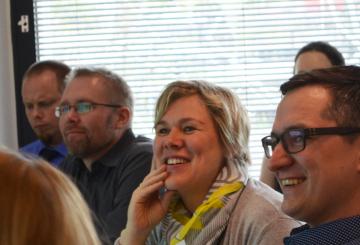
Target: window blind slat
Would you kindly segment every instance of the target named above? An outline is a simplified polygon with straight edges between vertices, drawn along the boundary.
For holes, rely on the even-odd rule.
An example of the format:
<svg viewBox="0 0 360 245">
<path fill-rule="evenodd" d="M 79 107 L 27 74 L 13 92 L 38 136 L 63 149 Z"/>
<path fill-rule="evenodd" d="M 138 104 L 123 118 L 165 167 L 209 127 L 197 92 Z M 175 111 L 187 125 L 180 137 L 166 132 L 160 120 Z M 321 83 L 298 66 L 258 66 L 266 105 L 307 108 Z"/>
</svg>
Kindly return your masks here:
<svg viewBox="0 0 360 245">
<path fill-rule="evenodd" d="M 191 1 L 176 1 L 164 0 L 160 1 L 88 0 L 34 0 L 36 39 L 38 60 L 53 59 L 61 60 L 74 67 L 86 65 L 107 67 L 124 77 L 132 88 L 135 98 L 135 110 L 133 124 L 134 132 L 153 137 L 153 115 L 156 99 L 166 84 L 178 79 L 197 79 L 206 80 L 228 87 L 237 93 L 248 110 L 251 123 L 250 149 L 253 163 L 249 170 L 251 175 L 258 179 L 263 155 L 260 139 L 270 132 L 277 105 L 280 99 L 279 86 L 291 76 L 294 57 L 298 49 L 310 41 L 326 41 L 337 47 L 343 54 L 348 64 L 360 64 L 360 5 L 357 0 L 325 1 L 290 0 L 268 1 L 223 0 Z"/>
</svg>

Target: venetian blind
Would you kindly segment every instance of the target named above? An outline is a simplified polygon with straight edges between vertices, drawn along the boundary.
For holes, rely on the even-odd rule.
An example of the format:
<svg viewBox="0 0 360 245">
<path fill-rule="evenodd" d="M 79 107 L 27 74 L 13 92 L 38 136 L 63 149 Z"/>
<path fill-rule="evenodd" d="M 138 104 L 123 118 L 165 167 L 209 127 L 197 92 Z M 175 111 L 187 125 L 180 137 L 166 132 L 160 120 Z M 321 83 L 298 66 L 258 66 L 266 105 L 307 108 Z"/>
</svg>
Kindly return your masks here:
<svg viewBox="0 0 360 245">
<path fill-rule="evenodd" d="M 123 77 L 129 84 L 133 90 L 136 103 L 133 127 L 135 133 L 154 137 L 152 128 L 154 105 L 157 97 L 167 83 L 181 79 L 197 79 L 210 81 L 230 88 L 238 94 L 248 111 L 251 122 L 251 143 L 252 165 L 249 170 L 253 177 L 258 178 L 263 155 L 260 139 L 270 132 L 276 107 L 280 99 L 279 85 L 291 76 L 294 56 L 298 49 L 310 41 L 327 41 L 339 49 L 343 54 L 348 64 L 358 64 L 360 57 L 360 8 L 357 0 L 305 0 L 301 1 L 285 0 L 272 1 L 210 0 L 151 0 L 147 1 L 133 0 L 34 0 L 34 8 L 37 54 L 37 60 L 55 59 L 63 61 L 73 67 L 86 65 L 109 68 Z"/>
</svg>

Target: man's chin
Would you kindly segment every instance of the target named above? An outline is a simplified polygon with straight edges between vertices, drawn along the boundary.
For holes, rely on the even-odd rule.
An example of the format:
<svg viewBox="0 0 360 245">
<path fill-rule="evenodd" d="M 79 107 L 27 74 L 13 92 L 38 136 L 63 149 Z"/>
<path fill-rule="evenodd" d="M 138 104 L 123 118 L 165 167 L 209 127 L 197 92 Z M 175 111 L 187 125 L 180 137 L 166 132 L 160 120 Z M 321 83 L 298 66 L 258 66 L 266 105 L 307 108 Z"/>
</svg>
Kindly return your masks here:
<svg viewBox="0 0 360 245">
<path fill-rule="evenodd" d="M 53 141 L 53 137 L 50 135 L 43 134 L 37 133 L 36 134 L 38 139 L 42 141 L 45 145 L 52 145 Z"/>
<path fill-rule="evenodd" d="M 70 154 L 74 155 L 80 158 L 85 157 L 87 155 L 88 155 L 87 147 L 79 143 L 80 144 L 72 144 L 66 143 L 67 148 Z"/>
</svg>

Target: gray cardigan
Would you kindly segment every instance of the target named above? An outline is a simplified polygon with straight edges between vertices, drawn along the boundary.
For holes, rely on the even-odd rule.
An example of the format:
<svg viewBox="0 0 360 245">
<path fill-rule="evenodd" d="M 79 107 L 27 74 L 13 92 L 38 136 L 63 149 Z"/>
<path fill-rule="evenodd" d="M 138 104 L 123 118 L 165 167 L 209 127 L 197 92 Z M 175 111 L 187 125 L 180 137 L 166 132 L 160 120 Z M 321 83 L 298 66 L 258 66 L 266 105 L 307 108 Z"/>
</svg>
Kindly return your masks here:
<svg viewBox="0 0 360 245">
<path fill-rule="evenodd" d="M 249 179 L 247 184 L 239 199 L 235 209 L 232 214 L 227 227 L 220 244 L 247 245 L 276 245 L 283 244 L 283 238 L 288 235 L 292 229 L 301 225 L 301 223 L 287 216 L 281 211 L 280 207 L 282 200 L 282 195 L 263 183 L 255 180 Z"/>
<path fill-rule="evenodd" d="M 283 213 L 280 208 L 282 200 L 282 195 L 263 183 L 255 180 L 249 179 L 244 190 L 237 193 L 238 196 L 232 200 L 235 207 L 230 215 L 230 218 L 226 228 L 223 232 L 220 231 L 211 235 L 211 237 L 198 237 L 197 241 L 202 241 L 206 240 L 209 242 L 196 242 L 188 245 L 211 245 L 215 244 L 228 245 L 278 245 L 283 244 L 283 238 L 289 235 L 292 229 L 301 225 L 301 222 L 296 221 Z M 147 245 L 166 245 L 168 244 L 162 235 L 164 226 L 160 223 L 151 233 L 146 242 Z"/>
</svg>

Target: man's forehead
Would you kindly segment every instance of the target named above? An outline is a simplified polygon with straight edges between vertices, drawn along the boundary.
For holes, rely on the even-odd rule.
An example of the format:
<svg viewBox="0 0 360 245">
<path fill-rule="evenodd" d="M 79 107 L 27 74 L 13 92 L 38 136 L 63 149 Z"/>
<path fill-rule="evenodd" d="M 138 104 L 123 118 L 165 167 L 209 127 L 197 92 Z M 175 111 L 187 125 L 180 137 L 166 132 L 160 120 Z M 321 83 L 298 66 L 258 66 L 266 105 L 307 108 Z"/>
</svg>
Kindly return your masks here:
<svg viewBox="0 0 360 245">
<path fill-rule="evenodd" d="M 24 79 L 23 83 L 36 83 L 40 81 L 49 82 L 55 82 L 56 85 L 57 81 L 57 77 L 55 72 L 51 70 L 47 69 L 48 70 L 43 70 L 43 71 L 30 74 Z"/>
<path fill-rule="evenodd" d="M 312 104 L 315 106 L 314 109 L 318 108 L 319 105 L 317 103 L 320 101 L 325 101 L 329 103 L 331 102 L 331 95 L 329 89 L 321 85 L 317 84 L 308 84 L 306 85 L 301 87 L 295 88 L 294 89 L 287 92 L 282 98 L 280 102 L 279 107 L 284 104 L 289 106 L 291 107 L 295 107 L 300 106 L 298 107 L 307 106 Z"/>
<path fill-rule="evenodd" d="M 331 98 L 328 90 L 322 86 L 316 85 L 318 86 L 306 86 L 299 88 L 297 88 L 289 92 L 283 97 L 278 106 L 276 113 L 273 130 L 277 131 L 281 131 L 288 128 L 304 125 L 315 127 L 320 126 L 318 124 L 324 123 L 325 120 L 323 116 L 325 111 L 331 103 Z"/>
<path fill-rule="evenodd" d="M 23 100 L 47 100 L 52 98 L 56 98 L 57 99 L 61 98 L 61 92 L 58 88 L 56 84 L 54 85 L 47 85 L 41 86 L 41 84 L 32 85 L 29 85 L 23 86 L 22 92 L 22 96 Z"/>
<path fill-rule="evenodd" d="M 86 87 L 92 87 L 98 89 L 106 89 L 108 86 L 108 81 L 97 75 L 91 75 L 85 74 L 87 75 L 80 75 L 75 77 L 68 82 L 66 88 L 68 88 L 72 89 L 72 87 L 82 86 L 85 88 Z"/>
<path fill-rule="evenodd" d="M 71 100 L 71 102 L 90 101 L 103 102 L 103 100 L 107 99 L 107 88 L 104 83 L 99 77 L 86 75 L 88 76 L 80 76 L 73 79 L 68 83 L 64 91 L 62 98 L 62 102 L 65 101 Z"/>
</svg>

